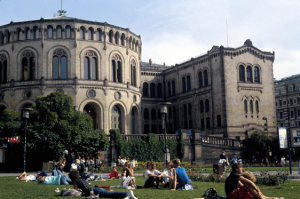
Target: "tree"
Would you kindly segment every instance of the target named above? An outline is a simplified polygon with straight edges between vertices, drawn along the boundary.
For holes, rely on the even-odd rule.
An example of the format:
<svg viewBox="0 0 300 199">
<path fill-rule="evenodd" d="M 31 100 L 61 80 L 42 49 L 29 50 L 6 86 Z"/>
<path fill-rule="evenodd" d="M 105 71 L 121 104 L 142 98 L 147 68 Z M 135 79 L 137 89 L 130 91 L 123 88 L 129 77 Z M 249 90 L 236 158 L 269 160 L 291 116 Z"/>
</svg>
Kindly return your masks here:
<svg viewBox="0 0 300 199">
<path fill-rule="evenodd" d="M 17 124 L 17 121 L 20 121 L 20 114 L 15 111 L 13 111 L 6 109 L 0 114 L 0 136 L 3 137 L 8 137 L 17 132 L 19 128 Z"/>
<path fill-rule="evenodd" d="M 28 123 L 28 128 L 27 139 L 29 148 L 34 149 L 34 153 L 40 154 L 41 161 L 58 160 L 63 156 L 63 151 L 67 149 L 76 154 L 83 154 L 94 155 L 99 151 L 103 151 L 107 150 L 109 145 L 107 137 L 103 131 L 99 132 L 94 130 L 91 117 L 90 116 L 79 111 L 74 111 L 71 97 L 60 92 L 54 92 L 47 96 L 42 96 L 38 97 L 31 113 L 30 120 Z"/>
</svg>

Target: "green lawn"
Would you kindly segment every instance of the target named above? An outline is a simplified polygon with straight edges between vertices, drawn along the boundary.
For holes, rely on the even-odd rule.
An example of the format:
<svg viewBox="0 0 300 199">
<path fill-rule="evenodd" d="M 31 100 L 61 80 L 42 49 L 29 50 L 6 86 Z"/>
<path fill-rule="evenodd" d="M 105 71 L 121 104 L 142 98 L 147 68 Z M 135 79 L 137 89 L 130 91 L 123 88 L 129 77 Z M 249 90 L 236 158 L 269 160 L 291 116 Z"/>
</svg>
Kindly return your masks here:
<svg viewBox="0 0 300 199">
<path fill-rule="evenodd" d="M 72 188 L 72 185 L 39 185 L 35 182 L 15 181 L 15 177 L 0 177 L 0 198 L 56 198 L 60 195 L 54 191 L 58 186 L 61 191 L 64 188 Z M 193 186 L 197 186 L 200 188 L 190 191 L 185 191 L 179 190 L 175 191 L 171 191 L 168 189 L 141 189 L 133 190 L 134 194 L 138 196 L 140 199 L 144 198 L 151 199 L 161 198 L 165 199 L 184 198 L 197 198 L 201 197 L 207 188 L 213 187 L 223 196 L 225 195 L 224 188 L 224 183 L 213 183 L 193 182 Z M 262 192 L 267 196 L 279 197 L 277 196 L 285 197 L 285 199 L 294 199 L 299 198 L 300 182 L 293 181 L 279 186 L 259 186 Z M 120 180 L 108 181 L 103 182 L 103 181 L 98 182 L 91 181 L 92 185 L 98 184 L 103 185 L 118 185 Z M 137 185 L 143 185 L 144 181 L 144 177 L 136 177 L 137 181 Z M 115 191 L 128 191 L 125 189 L 112 189 Z"/>
</svg>

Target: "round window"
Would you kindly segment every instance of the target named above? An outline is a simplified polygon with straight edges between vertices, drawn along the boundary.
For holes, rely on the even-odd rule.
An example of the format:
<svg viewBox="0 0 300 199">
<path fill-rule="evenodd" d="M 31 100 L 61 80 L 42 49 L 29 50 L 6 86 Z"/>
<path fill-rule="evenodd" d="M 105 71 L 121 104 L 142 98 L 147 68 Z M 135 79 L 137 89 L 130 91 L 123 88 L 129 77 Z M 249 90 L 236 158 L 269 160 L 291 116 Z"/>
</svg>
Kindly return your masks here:
<svg viewBox="0 0 300 199">
<path fill-rule="evenodd" d="M 118 92 L 116 92 L 115 95 L 115 99 L 118 100 L 121 98 L 121 94 Z"/>
<path fill-rule="evenodd" d="M 88 93 L 88 97 L 93 98 L 96 96 L 96 92 L 93 90 L 89 90 Z"/>
<path fill-rule="evenodd" d="M 24 98 L 29 99 L 30 98 L 32 94 L 31 91 L 25 91 L 24 96 Z"/>
</svg>

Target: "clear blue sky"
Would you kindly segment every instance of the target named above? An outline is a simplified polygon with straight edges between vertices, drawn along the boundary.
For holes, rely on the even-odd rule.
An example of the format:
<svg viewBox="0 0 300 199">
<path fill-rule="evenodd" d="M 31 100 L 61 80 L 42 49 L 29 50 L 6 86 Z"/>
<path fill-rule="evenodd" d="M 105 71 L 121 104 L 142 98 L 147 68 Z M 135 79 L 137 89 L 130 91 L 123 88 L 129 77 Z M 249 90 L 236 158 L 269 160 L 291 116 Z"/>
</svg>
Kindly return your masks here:
<svg viewBox="0 0 300 199">
<path fill-rule="evenodd" d="M 246 1 L 234 0 L 150 0 L 146 1 L 140 0 L 63 0 L 63 9 L 67 11 L 66 16 L 101 22 L 104 22 L 129 29 L 142 37 L 142 60 L 147 62 L 150 57 L 156 63 L 161 64 L 165 61 L 167 65 L 172 65 L 178 63 L 207 52 L 214 45 L 222 45 L 227 46 L 226 25 L 227 18 L 228 29 L 229 47 L 237 47 L 242 45 L 246 39 L 251 39 L 254 46 L 264 51 L 275 51 L 276 55 L 274 66 L 274 77 L 278 79 L 284 77 L 300 73 L 300 0 L 294 0 L 285 1 L 279 0 L 251 0 Z M 52 17 L 60 8 L 61 0 L 0 0 L 0 25 L 8 24 L 11 21 L 22 21 Z"/>
</svg>

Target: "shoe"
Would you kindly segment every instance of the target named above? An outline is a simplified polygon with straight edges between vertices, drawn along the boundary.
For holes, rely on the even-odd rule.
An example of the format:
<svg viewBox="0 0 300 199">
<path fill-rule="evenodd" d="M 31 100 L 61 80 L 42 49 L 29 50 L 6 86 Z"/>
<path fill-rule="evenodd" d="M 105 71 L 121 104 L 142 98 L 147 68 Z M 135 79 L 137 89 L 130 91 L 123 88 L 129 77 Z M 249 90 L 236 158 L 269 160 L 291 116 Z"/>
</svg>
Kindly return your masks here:
<svg viewBox="0 0 300 199">
<path fill-rule="evenodd" d="M 137 199 L 137 197 L 135 197 L 132 191 L 128 191 L 128 197 L 132 199 Z"/>
</svg>

